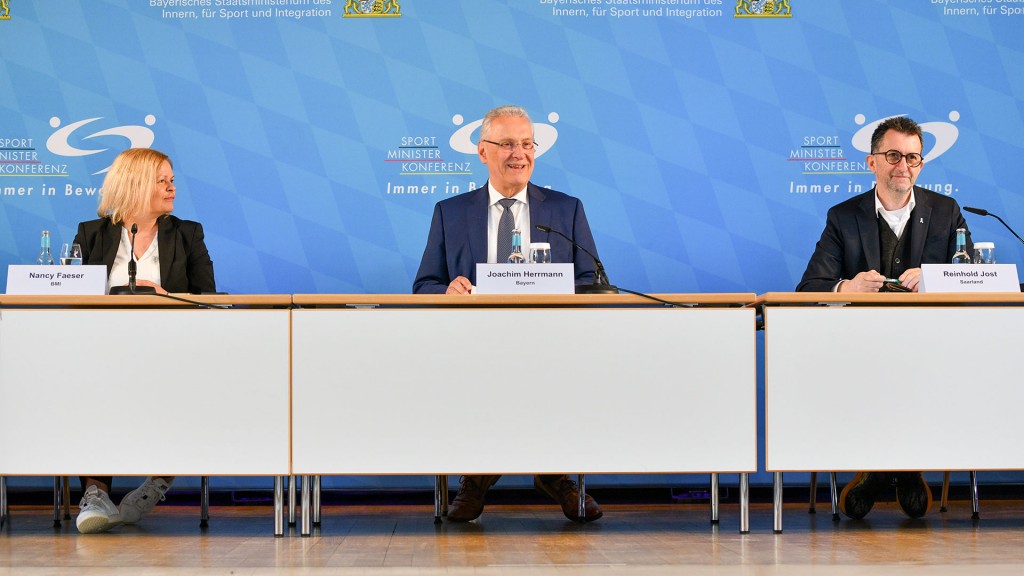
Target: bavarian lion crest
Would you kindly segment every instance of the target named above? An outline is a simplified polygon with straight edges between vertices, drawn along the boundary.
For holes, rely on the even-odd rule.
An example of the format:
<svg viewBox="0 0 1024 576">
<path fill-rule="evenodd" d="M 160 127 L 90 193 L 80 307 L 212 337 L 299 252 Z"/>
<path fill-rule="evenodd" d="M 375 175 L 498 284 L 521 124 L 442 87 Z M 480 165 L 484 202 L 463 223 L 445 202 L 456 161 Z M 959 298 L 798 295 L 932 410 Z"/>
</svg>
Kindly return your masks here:
<svg viewBox="0 0 1024 576">
<path fill-rule="evenodd" d="M 737 0 L 734 17 L 791 17 L 791 8 L 788 0 Z"/>
<path fill-rule="evenodd" d="M 401 16 L 400 9 L 399 0 L 348 0 L 344 9 L 344 17 L 396 17 Z"/>
</svg>

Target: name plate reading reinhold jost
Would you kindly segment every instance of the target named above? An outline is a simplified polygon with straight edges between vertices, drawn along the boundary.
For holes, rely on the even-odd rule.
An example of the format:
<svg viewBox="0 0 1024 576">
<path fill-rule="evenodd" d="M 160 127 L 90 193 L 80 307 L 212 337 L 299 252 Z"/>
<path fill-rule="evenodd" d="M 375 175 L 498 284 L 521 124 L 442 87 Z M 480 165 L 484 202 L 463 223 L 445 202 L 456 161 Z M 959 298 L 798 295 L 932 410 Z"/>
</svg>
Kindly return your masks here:
<svg viewBox="0 0 1024 576">
<path fill-rule="evenodd" d="M 574 265 L 561 263 L 533 264 L 516 264 L 501 263 L 497 264 L 477 264 L 475 294 L 575 294 Z"/>
<path fill-rule="evenodd" d="M 922 264 L 921 269 L 921 278 L 919 289 L 920 293 L 953 292 L 1020 292 L 1020 288 L 1016 264 Z"/>
<path fill-rule="evenodd" d="M 6 294 L 11 295 L 103 295 L 106 291 L 107 268 L 103 265 L 9 265 L 7 279 Z"/>
</svg>

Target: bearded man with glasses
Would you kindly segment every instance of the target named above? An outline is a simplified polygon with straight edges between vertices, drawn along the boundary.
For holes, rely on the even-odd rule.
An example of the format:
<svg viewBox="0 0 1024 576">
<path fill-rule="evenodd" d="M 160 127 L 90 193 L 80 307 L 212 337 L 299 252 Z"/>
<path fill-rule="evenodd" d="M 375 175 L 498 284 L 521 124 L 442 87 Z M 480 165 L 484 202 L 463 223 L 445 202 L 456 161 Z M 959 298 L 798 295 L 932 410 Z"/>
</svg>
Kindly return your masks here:
<svg viewBox="0 0 1024 576">
<path fill-rule="evenodd" d="M 876 175 L 876 186 L 869 191 L 836 205 L 829 210 L 824 230 L 796 291 L 878 292 L 889 279 L 898 279 L 901 287 L 917 292 L 920 280 L 920 264 L 949 263 L 955 251 L 957 228 L 968 229 L 958 203 L 951 198 L 914 185 L 924 163 L 922 156 L 923 140 L 921 127 L 909 118 L 901 116 L 885 119 L 873 132 L 867 166 Z M 968 253 L 973 253 L 972 243 L 967 232 Z"/>
<path fill-rule="evenodd" d="M 921 264 L 951 263 L 956 246 L 956 230 L 967 226 L 957 202 L 953 199 L 914 185 L 923 165 L 923 140 L 921 127 L 909 118 L 901 116 L 885 119 L 873 132 L 867 166 L 876 175 L 876 186 L 869 191 L 838 204 L 828 211 L 825 228 L 796 291 L 875 292 L 894 286 L 916 292 L 919 286 Z M 895 485 L 898 503 L 910 518 L 925 516 L 933 500 L 930 489 L 920 472 L 860 472 L 843 490 L 839 503 L 844 514 L 855 519 L 863 518 L 871 509 L 877 496 L 888 486 Z M 974 252 L 967 231 L 968 253 Z"/>
</svg>

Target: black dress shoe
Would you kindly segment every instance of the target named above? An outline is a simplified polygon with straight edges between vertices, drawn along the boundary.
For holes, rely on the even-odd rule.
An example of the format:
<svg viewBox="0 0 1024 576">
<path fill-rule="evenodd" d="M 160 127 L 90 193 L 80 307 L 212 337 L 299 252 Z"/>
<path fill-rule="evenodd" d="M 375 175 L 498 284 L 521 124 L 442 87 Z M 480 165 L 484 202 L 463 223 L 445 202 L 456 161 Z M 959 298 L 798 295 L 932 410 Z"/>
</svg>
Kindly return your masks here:
<svg viewBox="0 0 1024 576">
<path fill-rule="evenodd" d="M 911 518 L 919 518 L 924 516 L 930 508 L 932 501 L 931 491 L 920 472 L 904 472 L 895 474 L 897 500 L 904 513 Z"/>
<path fill-rule="evenodd" d="M 603 513 L 597 502 L 590 495 L 585 495 L 585 514 L 581 515 L 579 507 L 579 490 L 577 484 L 564 475 L 535 475 L 534 484 L 536 488 L 550 497 L 561 506 L 564 515 L 569 519 L 575 522 L 582 523 L 594 521 L 602 517 Z"/>
<path fill-rule="evenodd" d="M 891 474 L 882 472 L 859 472 L 854 478 L 842 491 L 839 502 L 841 511 L 852 519 L 863 519 L 870 511 L 879 493 L 885 488 L 891 484 Z"/>
<path fill-rule="evenodd" d="M 473 476 L 465 475 L 460 478 L 460 486 L 457 494 L 450 504 L 447 519 L 452 522 L 466 522 L 474 520 L 482 514 L 484 497 L 489 487 L 496 483 L 500 476 L 496 475 L 486 476 Z"/>
</svg>

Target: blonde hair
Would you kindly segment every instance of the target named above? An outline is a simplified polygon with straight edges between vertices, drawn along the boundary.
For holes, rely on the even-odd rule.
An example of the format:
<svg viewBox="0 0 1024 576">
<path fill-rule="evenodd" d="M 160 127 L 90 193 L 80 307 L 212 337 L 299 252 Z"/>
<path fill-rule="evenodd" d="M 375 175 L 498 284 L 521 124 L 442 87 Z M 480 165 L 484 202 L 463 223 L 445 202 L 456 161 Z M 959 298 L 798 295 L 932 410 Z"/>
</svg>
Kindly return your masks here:
<svg viewBox="0 0 1024 576">
<path fill-rule="evenodd" d="M 159 168 L 164 161 L 171 163 L 170 158 L 164 153 L 146 148 L 133 148 L 124 151 L 115 158 L 103 182 L 100 202 L 97 212 L 100 217 L 109 217 L 114 224 L 121 224 L 129 217 L 149 211 L 152 190 L 157 181 Z"/>
</svg>

